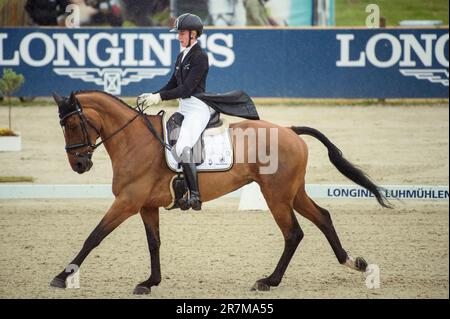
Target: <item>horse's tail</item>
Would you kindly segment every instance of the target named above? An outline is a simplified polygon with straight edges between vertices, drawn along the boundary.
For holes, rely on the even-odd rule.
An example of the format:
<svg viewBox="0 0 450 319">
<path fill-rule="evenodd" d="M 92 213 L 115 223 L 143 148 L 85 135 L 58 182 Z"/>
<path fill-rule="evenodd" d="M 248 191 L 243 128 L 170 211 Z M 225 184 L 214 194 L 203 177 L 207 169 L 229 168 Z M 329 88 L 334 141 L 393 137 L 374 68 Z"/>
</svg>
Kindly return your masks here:
<svg viewBox="0 0 450 319">
<path fill-rule="evenodd" d="M 373 183 L 367 175 L 362 170 L 358 168 L 343 157 L 341 150 L 336 147 L 323 133 L 315 129 L 307 127 L 300 127 L 292 126 L 291 129 L 298 135 L 309 135 L 314 137 L 327 147 L 329 159 L 334 166 L 345 176 L 357 184 L 370 191 L 376 198 L 380 205 L 387 208 L 393 208 L 388 202 L 386 198 L 382 193 L 382 188 Z"/>
</svg>

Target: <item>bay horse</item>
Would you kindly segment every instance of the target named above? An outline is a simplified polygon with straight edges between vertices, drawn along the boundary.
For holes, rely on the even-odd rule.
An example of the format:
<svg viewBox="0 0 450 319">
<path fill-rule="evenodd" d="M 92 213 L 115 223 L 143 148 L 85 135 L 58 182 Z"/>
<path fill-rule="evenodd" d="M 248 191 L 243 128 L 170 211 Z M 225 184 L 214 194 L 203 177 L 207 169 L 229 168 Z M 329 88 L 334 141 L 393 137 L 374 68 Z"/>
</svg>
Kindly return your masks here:
<svg viewBox="0 0 450 319">
<path fill-rule="evenodd" d="M 144 224 L 150 255 L 151 272 L 148 279 L 138 284 L 134 289 L 134 294 L 147 294 L 151 292 L 151 287 L 159 285 L 161 281 L 160 259 L 159 208 L 168 206 L 172 200 L 169 184 L 175 173 L 170 170 L 165 162 L 164 145 L 161 140 L 163 127 L 161 115 L 147 115 L 128 105 L 118 98 L 102 91 L 78 91 L 71 93 L 70 97 L 62 97 L 55 93 L 53 97 L 59 108 L 60 123 L 63 129 L 68 159 L 72 169 L 80 174 L 88 171 L 92 165 L 92 155 L 96 147 L 103 143 L 111 159 L 113 172 L 112 189 L 115 199 L 108 211 L 86 240 L 79 252 L 69 265 L 79 267 L 88 255 L 104 238 L 129 217 L 139 212 Z M 284 238 L 284 249 L 274 271 L 270 276 L 257 280 L 251 289 L 265 291 L 279 285 L 291 259 L 304 234 L 295 216 L 294 211 L 305 217 L 315 224 L 326 237 L 339 263 L 362 272 L 366 270 L 367 264 L 362 257 L 353 258 L 343 248 L 333 225 L 329 212 L 315 203 L 305 192 L 305 177 L 308 153 L 307 145 L 298 135 L 310 135 L 321 141 L 327 148 L 330 161 L 343 175 L 371 192 L 382 206 L 390 207 L 380 188 L 369 179 L 365 173 L 345 159 L 339 149 L 324 135 L 315 129 L 306 127 L 283 127 L 261 120 L 246 120 L 229 125 L 231 129 L 253 129 L 259 134 L 273 128 L 278 129 L 278 169 L 272 174 L 262 174 L 259 169 L 262 163 L 235 163 L 228 172 L 199 172 L 199 183 L 201 197 L 204 202 L 218 198 L 253 181 L 257 183 Z M 53 287 L 66 288 L 66 281 L 71 272 L 64 270 L 49 283 Z M 267 143 L 246 144 L 246 149 L 269 148 Z M 231 142 L 236 151 L 236 139 Z M 148 122 L 152 131 L 148 130 Z M 100 142 L 95 144 L 100 137 Z"/>
</svg>

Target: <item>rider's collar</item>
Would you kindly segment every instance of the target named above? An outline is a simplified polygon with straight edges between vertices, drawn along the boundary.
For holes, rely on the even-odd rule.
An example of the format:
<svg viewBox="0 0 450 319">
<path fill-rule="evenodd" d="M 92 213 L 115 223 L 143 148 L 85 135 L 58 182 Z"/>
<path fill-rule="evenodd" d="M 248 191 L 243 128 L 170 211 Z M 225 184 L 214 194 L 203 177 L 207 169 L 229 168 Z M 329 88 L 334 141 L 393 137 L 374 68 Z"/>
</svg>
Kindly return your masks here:
<svg viewBox="0 0 450 319">
<path fill-rule="evenodd" d="M 191 44 L 192 45 L 186 48 L 181 52 L 183 52 L 183 56 L 182 60 L 184 59 L 189 52 L 198 42 L 197 40 L 195 43 Z"/>
</svg>

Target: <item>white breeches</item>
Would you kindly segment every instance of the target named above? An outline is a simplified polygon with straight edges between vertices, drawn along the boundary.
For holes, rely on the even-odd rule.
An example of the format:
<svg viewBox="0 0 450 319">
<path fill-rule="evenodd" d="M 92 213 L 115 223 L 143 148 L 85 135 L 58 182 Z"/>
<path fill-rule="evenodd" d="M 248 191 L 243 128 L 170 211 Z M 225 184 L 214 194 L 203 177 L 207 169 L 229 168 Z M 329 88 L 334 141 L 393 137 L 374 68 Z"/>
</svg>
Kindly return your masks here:
<svg viewBox="0 0 450 319">
<path fill-rule="evenodd" d="M 193 148 L 193 147 L 208 124 L 211 114 L 214 110 L 209 107 L 209 106 L 199 99 L 195 97 L 191 97 L 186 99 L 179 99 L 179 105 L 178 112 L 185 116 L 181 126 L 178 140 L 176 144 L 176 154 L 180 156 L 185 147 Z"/>
</svg>

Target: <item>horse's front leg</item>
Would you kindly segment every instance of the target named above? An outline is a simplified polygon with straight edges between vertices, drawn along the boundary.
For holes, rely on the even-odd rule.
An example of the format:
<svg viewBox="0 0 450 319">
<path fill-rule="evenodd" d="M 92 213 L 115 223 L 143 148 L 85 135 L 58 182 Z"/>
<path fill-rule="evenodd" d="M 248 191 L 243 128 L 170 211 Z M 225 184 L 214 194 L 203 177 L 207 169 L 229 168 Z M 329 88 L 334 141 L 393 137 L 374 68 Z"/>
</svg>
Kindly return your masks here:
<svg viewBox="0 0 450 319">
<path fill-rule="evenodd" d="M 143 207 L 141 210 L 141 216 L 144 223 L 147 238 L 150 255 L 150 259 L 151 269 L 150 277 L 145 281 L 137 285 L 134 290 L 134 294 L 150 294 L 152 286 L 157 286 L 161 281 L 160 260 L 159 251 L 160 247 L 159 224 L 159 209 L 152 207 Z"/>
<path fill-rule="evenodd" d="M 140 209 L 130 200 L 126 199 L 116 198 L 116 199 L 101 221 L 88 237 L 79 253 L 66 269 L 59 274 L 51 281 L 50 286 L 58 288 L 66 288 L 66 279 L 72 274 L 72 270 L 77 267 L 80 267 L 83 262 L 92 250 L 100 244 L 102 240 L 124 221 L 129 217 L 136 213 Z"/>
</svg>

